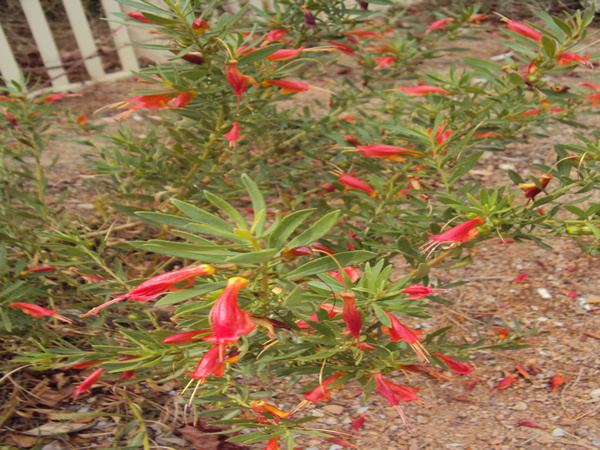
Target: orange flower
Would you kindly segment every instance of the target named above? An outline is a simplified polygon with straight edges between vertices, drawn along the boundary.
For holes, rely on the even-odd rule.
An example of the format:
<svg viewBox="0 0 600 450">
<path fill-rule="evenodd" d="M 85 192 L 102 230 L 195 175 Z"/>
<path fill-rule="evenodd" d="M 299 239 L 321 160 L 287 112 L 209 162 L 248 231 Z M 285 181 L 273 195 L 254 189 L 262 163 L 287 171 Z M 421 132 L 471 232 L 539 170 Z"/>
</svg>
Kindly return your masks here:
<svg viewBox="0 0 600 450">
<path fill-rule="evenodd" d="M 281 88 L 284 94 L 291 93 L 297 93 L 306 91 L 311 87 L 308 83 L 292 80 L 281 79 L 279 80 L 267 80 L 266 84 L 274 86 Z"/>
<path fill-rule="evenodd" d="M 128 299 L 133 301 L 144 302 L 150 301 L 171 290 L 173 290 L 175 285 L 184 281 L 188 281 L 200 276 L 208 276 L 213 274 L 215 270 L 211 265 L 201 264 L 203 265 L 192 266 L 169 272 L 164 273 L 151 278 L 142 283 L 128 293 L 119 296 L 92 309 L 81 317 L 86 317 L 92 315 L 97 315 L 99 311 L 115 303 Z"/>
<path fill-rule="evenodd" d="M 297 49 L 281 49 L 276 51 L 270 55 L 266 57 L 267 60 L 274 61 L 282 61 L 292 59 L 299 55 L 305 48 L 301 47 Z"/>
<path fill-rule="evenodd" d="M 238 68 L 237 62 L 231 62 L 226 65 L 226 72 L 225 72 L 227 81 L 231 87 L 238 99 L 247 91 L 248 87 L 248 82 L 250 79 L 250 77 L 242 74 Z"/>
<path fill-rule="evenodd" d="M 418 392 L 418 388 L 408 386 L 394 383 L 390 380 L 384 378 L 380 372 L 374 374 L 375 386 L 377 393 L 386 399 L 398 412 L 404 424 L 406 424 L 406 419 L 403 411 L 400 405 L 401 402 L 416 402 L 420 401 L 416 394 Z"/>
<path fill-rule="evenodd" d="M 213 331 L 213 335 L 207 339 L 219 344 L 237 342 L 241 336 L 249 334 L 257 326 L 252 322 L 248 313 L 240 309 L 238 302 L 238 292 L 250 283 L 247 279 L 240 277 L 233 277 L 228 280 L 227 285 L 220 297 L 218 298 L 210 312 L 209 316 Z"/>
<path fill-rule="evenodd" d="M 228 140 L 229 144 L 229 148 L 233 148 L 237 146 L 237 142 L 239 141 L 241 137 L 239 131 L 239 125 L 237 121 L 234 121 L 231 130 L 223 136 Z"/>
<path fill-rule="evenodd" d="M 342 269 L 346 277 L 354 284 L 361 276 L 361 270 L 354 267 L 349 266 Z M 342 275 L 339 270 L 335 270 L 327 273 L 343 285 L 345 283 L 345 279 Z"/>
<path fill-rule="evenodd" d="M 195 342 L 198 335 L 210 333 L 210 330 L 196 330 L 192 331 L 184 332 L 168 336 L 163 339 L 162 343 L 167 345 Z"/>
<path fill-rule="evenodd" d="M 432 355 L 444 362 L 453 373 L 460 375 L 467 375 L 471 373 L 474 367 L 469 364 L 463 363 L 447 355 L 437 352 Z"/>
<path fill-rule="evenodd" d="M 374 144 L 372 145 L 360 145 L 356 147 L 362 154 L 362 156 L 373 158 L 385 158 L 400 161 L 404 161 L 404 158 L 399 158 L 399 155 L 419 156 L 419 152 L 415 150 L 397 146 L 381 144 Z"/>
<path fill-rule="evenodd" d="M 412 348 L 419 360 L 426 362 L 428 361 L 428 352 L 422 345 L 420 341 L 424 338 L 420 337 L 421 331 L 412 329 L 402 324 L 393 314 L 386 312 L 387 317 L 390 321 L 390 327 L 382 326 L 382 333 L 389 335 L 391 342 L 405 342 Z"/>
<path fill-rule="evenodd" d="M 12 302 L 8 306 L 15 309 L 20 309 L 24 313 L 31 316 L 36 318 L 47 317 L 52 317 L 58 320 L 62 321 L 66 323 L 73 323 L 72 320 L 62 315 L 58 314 L 58 312 L 54 310 L 48 309 L 42 307 L 31 303 L 21 302 Z"/>
<path fill-rule="evenodd" d="M 433 22 L 431 25 L 429 25 L 426 31 L 428 33 L 432 31 L 439 30 L 447 27 L 451 22 L 455 21 L 455 19 L 453 18 L 444 18 Z"/>
<path fill-rule="evenodd" d="M 541 42 L 542 34 L 538 31 L 522 22 L 514 21 L 510 19 L 506 19 L 507 23 L 506 28 L 511 31 L 512 31 L 524 37 L 532 40 L 537 42 Z"/>
<path fill-rule="evenodd" d="M 367 183 L 350 174 L 344 173 L 338 177 L 338 182 L 344 186 L 349 190 L 358 190 L 362 191 L 366 193 L 372 197 L 375 197 L 377 194 L 371 186 Z"/>
<path fill-rule="evenodd" d="M 329 384 L 330 385 L 342 377 L 345 373 L 339 372 L 324 380 L 323 382 L 311 390 L 305 393 L 304 396 L 305 400 L 312 403 L 317 403 L 321 401 L 326 401 L 330 399 L 332 389 L 329 388 Z"/>
<path fill-rule="evenodd" d="M 196 368 L 192 374 L 191 378 L 199 380 L 202 382 L 209 376 L 222 377 L 224 373 L 225 364 L 223 347 L 219 345 L 215 345 L 208 351 L 204 355 L 200 360 Z"/>
<path fill-rule="evenodd" d="M 534 200 L 537 195 L 542 192 L 542 190 L 548 185 L 552 178 L 549 174 L 544 174 L 538 179 L 538 184 L 534 183 L 522 183 L 518 184 L 519 188 L 524 191 L 525 195 L 528 199 Z"/>
<path fill-rule="evenodd" d="M 200 18 L 196 18 L 193 22 L 192 24 L 192 28 L 198 33 L 202 33 L 205 31 L 209 28 L 209 24 L 204 19 Z"/>
<path fill-rule="evenodd" d="M 74 391 L 73 400 L 75 400 L 82 394 L 86 392 L 90 392 L 94 384 L 98 382 L 106 370 L 104 368 L 100 368 L 96 370 L 81 383 Z"/>
<path fill-rule="evenodd" d="M 355 295 L 351 292 L 345 292 L 341 294 L 343 301 L 343 319 L 346 325 L 347 332 L 355 338 L 358 339 L 360 338 L 361 329 L 362 325 L 362 319 L 360 314 L 356 306 L 355 299 Z"/>
<path fill-rule="evenodd" d="M 408 87 L 401 87 L 394 89 L 397 91 L 412 96 L 421 96 L 433 94 L 446 95 L 450 93 L 446 90 L 439 87 L 427 85 L 416 85 Z"/>
<path fill-rule="evenodd" d="M 561 52 L 556 55 L 559 65 L 569 65 L 579 63 L 590 66 L 590 55 L 581 55 L 577 53 L 571 52 Z"/>
</svg>

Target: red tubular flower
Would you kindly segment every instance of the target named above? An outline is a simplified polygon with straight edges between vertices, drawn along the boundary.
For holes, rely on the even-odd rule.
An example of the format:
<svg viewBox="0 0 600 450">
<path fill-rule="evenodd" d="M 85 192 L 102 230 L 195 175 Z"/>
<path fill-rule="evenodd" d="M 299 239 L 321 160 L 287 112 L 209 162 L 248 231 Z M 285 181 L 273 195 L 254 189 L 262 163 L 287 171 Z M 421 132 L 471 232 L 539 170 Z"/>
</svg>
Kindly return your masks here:
<svg viewBox="0 0 600 450">
<path fill-rule="evenodd" d="M 469 364 L 463 363 L 451 357 L 438 352 L 437 352 L 432 355 L 444 362 L 452 372 L 458 375 L 467 375 L 471 373 L 474 367 Z"/>
<path fill-rule="evenodd" d="M 433 23 L 429 25 L 426 31 L 428 33 L 432 31 L 439 30 L 447 27 L 448 25 L 449 24 L 455 20 L 454 18 L 444 18 L 433 22 Z"/>
<path fill-rule="evenodd" d="M 474 134 L 474 137 L 479 139 L 483 139 L 502 136 L 502 133 L 498 132 L 490 131 L 486 132 L 478 132 Z"/>
<path fill-rule="evenodd" d="M 92 315 L 97 315 L 99 311 L 115 303 L 128 299 L 133 301 L 144 302 L 150 301 L 171 290 L 173 290 L 175 285 L 184 281 L 187 281 L 199 276 L 208 276 L 213 274 L 215 270 L 211 265 L 201 264 L 203 265 L 192 266 L 169 272 L 164 273 L 151 278 L 142 283 L 129 292 L 104 303 L 86 313 L 81 317 L 86 317 Z"/>
<path fill-rule="evenodd" d="M 338 41 L 331 40 L 327 42 L 337 50 L 349 56 L 351 56 L 355 55 L 355 51 L 353 47 L 348 44 Z"/>
<path fill-rule="evenodd" d="M 237 145 L 238 140 L 239 141 L 241 137 L 239 131 L 239 125 L 237 121 L 234 121 L 231 130 L 224 135 L 224 136 L 227 140 L 229 143 L 229 147 L 234 149 Z"/>
<path fill-rule="evenodd" d="M 514 280 L 513 278 L 513 283 L 518 283 L 523 282 L 527 280 L 529 276 L 527 272 L 523 272 L 515 276 Z"/>
<path fill-rule="evenodd" d="M 538 31 L 522 22 L 515 21 L 508 18 L 506 27 L 507 29 L 516 33 L 524 37 L 532 40 L 537 42 L 541 42 L 542 34 Z"/>
<path fill-rule="evenodd" d="M 319 304 L 319 308 L 326 311 L 328 315 L 329 319 L 333 319 L 336 315 L 342 313 L 343 309 L 339 307 L 329 303 L 324 303 L 320 305 Z M 301 329 L 305 330 L 311 328 L 307 322 L 303 320 L 297 320 L 296 325 Z M 312 322 L 318 322 L 319 320 L 316 312 L 311 314 L 308 320 Z"/>
<path fill-rule="evenodd" d="M 330 399 L 332 389 L 329 389 L 329 385 L 341 378 L 344 374 L 343 372 L 339 372 L 324 380 L 322 383 L 304 394 L 305 400 L 314 404 L 318 403 L 320 401 L 326 401 Z"/>
<path fill-rule="evenodd" d="M 556 57 L 560 66 L 569 65 L 573 64 L 580 63 L 584 65 L 590 65 L 590 55 L 581 55 L 577 53 L 571 52 L 564 52 L 556 54 Z"/>
<path fill-rule="evenodd" d="M 151 20 L 146 18 L 143 13 L 139 10 L 135 10 L 127 13 L 127 16 L 134 20 L 139 21 L 139 22 L 148 24 L 154 22 Z"/>
<path fill-rule="evenodd" d="M 249 77 L 241 73 L 238 68 L 237 62 L 231 62 L 226 65 L 226 79 L 229 84 L 237 97 L 240 98 L 247 91 L 248 87 L 248 81 Z"/>
<path fill-rule="evenodd" d="M 66 323 L 73 323 L 73 321 L 65 316 L 61 315 L 55 310 L 47 309 L 37 305 L 31 303 L 21 302 L 13 302 L 8 305 L 9 307 L 20 310 L 24 313 L 36 318 L 47 317 L 52 317 L 58 320 L 62 321 Z"/>
<path fill-rule="evenodd" d="M 360 145 L 355 147 L 361 152 L 362 156 L 373 158 L 385 158 L 400 161 L 404 161 L 404 158 L 399 157 L 399 155 L 419 156 L 419 152 L 415 150 L 397 146 L 381 144 L 374 144 L 372 145 Z"/>
<path fill-rule="evenodd" d="M 283 41 L 283 36 L 288 33 L 288 31 L 284 29 L 275 29 L 269 31 L 266 38 L 265 39 L 265 44 L 271 43 L 274 42 L 279 42 Z"/>
<path fill-rule="evenodd" d="M 43 98 L 43 103 L 49 104 L 47 103 L 53 103 L 68 97 L 79 97 L 83 95 L 79 94 L 57 93 L 52 93 L 54 94 L 49 94 Z"/>
<path fill-rule="evenodd" d="M 445 243 L 449 243 L 453 244 L 466 242 L 474 238 L 478 233 L 476 227 L 484 223 L 484 219 L 478 217 L 464 222 L 442 233 L 435 235 L 429 236 L 429 242 L 420 247 L 423 251 L 430 252 L 434 251 L 438 246 Z"/>
<path fill-rule="evenodd" d="M 479 23 L 486 20 L 490 18 L 490 16 L 483 14 L 475 14 L 469 18 L 469 21 L 475 23 Z"/>
<path fill-rule="evenodd" d="M 202 334 L 206 334 L 210 333 L 210 330 L 196 330 L 192 331 L 184 332 L 168 336 L 162 340 L 162 344 L 180 344 L 194 342 L 196 341 L 195 337 Z"/>
<path fill-rule="evenodd" d="M 278 419 L 283 418 L 289 418 L 290 413 L 282 410 L 278 408 L 274 405 L 269 403 L 262 400 L 255 401 L 250 401 L 250 407 L 253 412 L 258 414 L 267 413 L 276 418 L 276 422 L 279 423 Z"/>
<path fill-rule="evenodd" d="M 208 339 L 218 344 L 233 343 L 238 341 L 241 336 L 249 334 L 257 325 L 252 322 L 248 313 L 240 309 L 237 298 L 240 291 L 250 283 L 247 279 L 240 277 L 233 277 L 228 280 L 227 285 L 223 292 L 212 308 L 209 315 L 211 324 L 213 329 L 213 335 Z"/>
<path fill-rule="evenodd" d="M 18 122 L 16 118 L 7 108 L 3 108 L 3 114 L 5 118 L 12 127 L 14 127 L 18 126 Z"/>
<path fill-rule="evenodd" d="M 400 87 L 395 89 L 396 91 L 404 93 L 411 96 L 421 96 L 433 94 L 446 95 L 450 93 L 446 90 L 439 87 L 427 85 L 415 85 L 408 87 Z"/>
<path fill-rule="evenodd" d="M 209 28 L 209 26 L 208 22 L 201 18 L 197 18 L 193 21 L 192 26 L 192 28 L 198 32 L 201 33 L 205 31 L 205 30 Z"/>
<path fill-rule="evenodd" d="M 428 362 L 428 353 L 421 343 L 422 337 L 419 336 L 421 330 L 414 330 L 402 324 L 393 314 L 386 312 L 386 314 L 390 321 L 390 327 L 382 326 L 382 330 L 384 334 L 388 334 L 391 342 L 405 342 L 413 349 L 418 359 L 424 362 Z"/>
<path fill-rule="evenodd" d="M 355 283 L 360 278 L 361 274 L 360 269 L 353 267 L 350 266 L 343 268 L 345 275 L 349 278 L 352 283 Z M 327 273 L 334 278 L 343 285 L 345 282 L 344 278 L 339 270 L 335 270 Z"/>
<path fill-rule="evenodd" d="M 41 266 L 30 267 L 25 270 L 25 271 L 21 272 L 21 275 L 25 275 L 30 273 L 47 272 L 51 272 L 56 271 L 61 269 L 58 267 L 46 265 Z"/>
<path fill-rule="evenodd" d="M 301 47 L 297 49 L 281 49 L 276 51 L 270 55 L 266 57 L 267 60 L 274 61 L 280 61 L 292 59 L 299 55 L 305 48 Z"/>
<path fill-rule="evenodd" d="M 360 145 L 360 143 L 357 138 L 352 135 L 344 135 L 343 140 L 348 143 L 356 146 Z"/>
<path fill-rule="evenodd" d="M 306 7 L 303 7 L 304 24 L 306 27 L 313 28 L 316 26 L 316 18 L 314 14 Z"/>
<path fill-rule="evenodd" d="M 170 103 L 172 107 L 177 108 L 182 108 L 188 105 L 191 101 L 195 95 L 195 93 L 191 92 L 182 92 L 177 95 Z"/>
<path fill-rule="evenodd" d="M 402 292 L 408 295 L 410 299 L 421 299 L 426 297 L 437 292 L 441 291 L 440 289 L 436 289 L 431 287 L 420 284 L 414 284 L 407 287 L 402 290 Z"/>
<path fill-rule="evenodd" d="M 354 419 L 352 420 L 351 425 L 354 430 L 359 431 L 363 426 L 366 420 L 366 416 L 361 414 Z"/>
<path fill-rule="evenodd" d="M 267 442 L 264 450 L 280 450 L 279 439 L 280 438 L 273 438 L 268 440 Z"/>
<path fill-rule="evenodd" d="M 396 60 L 394 56 L 390 56 L 388 57 L 376 57 L 375 60 L 377 63 L 376 69 L 384 69 L 394 64 Z"/>
<path fill-rule="evenodd" d="M 343 173 L 338 177 L 338 182 L 347 188 L 347 190 L 358 190 L 362 191 L 366 193 L 372 197 L 376 197 L 377 194 L 371 186 L 367 183 L 352 175 L 347 173 Z"/>
<path fill-rule="evenodd" d="M 513 374 L 509 374 L 499 381 L 499 383 L 492 389 L 491 394 L 494 395 L 498 392 L 502 390 L 504 390 L 508 388 L 517 380 L 518 376 L 519 375 Z"/>
<path fill-rule="evenodd" d="M 441 145 L 445 143 L 454 133 L 453 131 L 445 128 L 445 125 L 440 125 L 437 130 L 435 134 L 435 139 L 436 145 L 440 146 Z"/>
<path fill-rule="evenodd" d="M 100 364 L 103 361 L 94 360 L 92 361 L 86 361 L 74 364 L 69 367 L 71 369 L 81 370 L 87 368 Z"/>
<path fill-rule="evenodd" d="M 82 394 L 86 392 L 90 392 L 94 384 L 98 382 L 106 370 L 103 368 L 99 368 L 90 375 L 75 389 L 73 397 L 73 402 Z"/>
<path fill-rule="evenodd" d="M 381 373 L 374 374 L 375 386 L 377 393 L 386 399 L 398 412 L 404 424 L 406 424 L 406 419 L 403 411 L 400 405 L 401 402 L 411 402 L 420 401 L 416 394 L 418 392 L 418 388 L 408 386 L 394 383 L 390 380 L 385 379 Z"/>
<path fill-rule="evenodd" d="M 539 184 L 533 183 L 522 183 L 518 184 L 519 188 L 524 191 L 525 197 L 529 199 L 534 200 L 537 195 L 542 192 L 542 191 L 548 184 L 552 178 L 549 174 L 543 174 L 539 179 Z"/>
<path fill-rule="evenodd" d="M 361 331 L 362 323 L 362 319 L 360 313 L 356 307 L 355 300 L 355 295 L 351 292 L 345 292 L 341 294 L 343 301 L 343 311 L 342 316 L 344 321 L 346 325 L 346 329 L 350 335 L 359 340 Z"/>
<path fill-rule="evenodd" d="M 196 368 L 192 374 L 191 378 L 199 380 L 202 382 L 208 377 L 212 375 L 216 377 L 222 377 L 224 374 L 225 361 L 223 348 L 219 345 L 215 345 L 208 351 L 204 355 L 200 360 Z"/>
<path fill-rule="evenodd" d="M 328 247 L 317 242 L 311 244 L 311 248 L 316 251 L 328 254 L 335 254 L 336 252 L 332 249 Z"/>
<path fill-rule="evenodd" d="M 553 375 L 550 380 L 550 387 L 551 391 L 553 391 L 557 389 L 567 381 L 565 379 L 562 375 L 557 373 L 558 374 Z"/>
<path fill-rule="evenodd" d="M 265 82 L 269 85 L 275 86 L 281 88 L 284 94 L 291 93 L 297 93 L 306 91 L 311 87 L 308 83 L 292 80 L 281 79 L 279 80 L 268 80 Z"/>
<path fill-rule="evenodd" d="M 295 247 L 284 252 L 285 256 L 294 256 L 292 257 L 301 256 L 311 256 L 313 253 L 313 249 L 307 246 L 302 246 L 300 247 Z"/>
<path fill-rule="evenodd" d="M 361 39 L 378 39 L 382 38 L 381 34 L 373 31 L 358 29 L 353 29 L 355 30 L 350 30 L 344 33 L 346 36 L 350 36 Z"/>
</svg>

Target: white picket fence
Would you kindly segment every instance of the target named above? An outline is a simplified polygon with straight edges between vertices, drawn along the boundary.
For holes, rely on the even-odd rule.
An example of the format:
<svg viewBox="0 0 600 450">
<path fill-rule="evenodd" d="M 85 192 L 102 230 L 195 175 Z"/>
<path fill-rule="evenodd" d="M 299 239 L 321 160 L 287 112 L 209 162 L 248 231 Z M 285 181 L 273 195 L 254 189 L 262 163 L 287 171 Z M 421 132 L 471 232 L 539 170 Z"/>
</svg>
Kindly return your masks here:
<svg viewBox="0 0 600 450">
<path fill-rule="evenodd" d="M 140 41 L 148 38 L 147 32 L 137 27 L 129 28 L 120 23 L 114 22 L 115 14 L 123 12 L 117 0 L 100 0 L 109 25 L 120 62 L 121 70 L 107 74 L 102 65 L 97 46 L 80 0 L 62 0 L 83 63 L 91 80 L 80 82 L 70 82 L 60 55 L 60 51 L 52 34 L 50 27 L 39 0 L 19 0 L 45 69 L 51 83 L 51 90 L 56 91 L 74 90 L 92 82 L 115 80 L 130 76 L 132 71 L 139 69 L 138 58 L 144 51 L 133 48 L 132 41 Z M 5 80 L 22 80 L 23 72 L 19 66 L 2 27 L 0 25 L 0 73 Z M 235 11 L 239 6 L 239 1 L 228 1 L 227 6 Z M 265 4 L 265 0 L 249 0 L 253 4 L 260 7 Z M 7 10 L 1 14 L 11 14 Z"/>
</svg>

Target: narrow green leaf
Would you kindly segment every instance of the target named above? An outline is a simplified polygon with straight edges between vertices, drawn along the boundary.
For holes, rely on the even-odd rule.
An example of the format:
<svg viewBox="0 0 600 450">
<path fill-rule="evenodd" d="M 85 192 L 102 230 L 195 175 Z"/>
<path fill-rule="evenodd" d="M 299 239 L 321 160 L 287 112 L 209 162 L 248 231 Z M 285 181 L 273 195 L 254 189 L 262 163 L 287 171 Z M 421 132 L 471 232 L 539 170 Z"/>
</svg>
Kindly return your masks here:
<svg viewBox="0 0 600 450">
<path fill-rule="evenodd" d="M 205 198 L 213 205 L 220 210 L 235 222 L 239 228 L 243 229 L 247 229 L 247 225 L 245 220 L 241 214 L 228 202 L 222 198 L 208 191 L 204 191 Z"/>
<path fill-rule="evenodd" d="M 252 265 L 269 261 L 280 251 L 277 249 L 264 249 L 266 250 L 255 251 L 257 252 L 242 253 L 234 256 L 228 257 L 226 261 L 227 263 L 248 264 Z"/>
<path fill-rule="evenodd" d="M 284 275 L 284 278 L 292 280 L 314 275 L 338 268 L 338 263 L 343 266 L 359 264 L 376 256 L 376 254 L 368 251 L 360 250 L 354 251 L 344 252 L 333 255 L 327 255 L 309 262 L 291 271 Z"/>
<path fill-rule="evenodd" d="M 232 231 L 233 229 L 231 225 L 226 221 L 215 215 L 209 212 L 195 206 L 195 205 L 175 199 L 171 201 L 182 213 L 189 217 L 195 222 L 208 225 L 217 228 L 222 228 L 228 231 Z"/>
<path fill-rule="evenodd" d="M 278 223 L 270 233 L 269 240 L 269 246 L 275 248 L 282 248 L 288 238 L 309 216 L 313 214 L 314 209 L 306 209 L 297 211 L 286 216 Z"/>
<path fill-rule="evenodd" d="M 336 210 L 337 211 L 332 211 L 321 218 L 306 230 L 295 238 L 288 244 L 290 248 L 293 248 L 310 244 L 327 234 L 336 223 L 342 211 Z"/>
</svg>

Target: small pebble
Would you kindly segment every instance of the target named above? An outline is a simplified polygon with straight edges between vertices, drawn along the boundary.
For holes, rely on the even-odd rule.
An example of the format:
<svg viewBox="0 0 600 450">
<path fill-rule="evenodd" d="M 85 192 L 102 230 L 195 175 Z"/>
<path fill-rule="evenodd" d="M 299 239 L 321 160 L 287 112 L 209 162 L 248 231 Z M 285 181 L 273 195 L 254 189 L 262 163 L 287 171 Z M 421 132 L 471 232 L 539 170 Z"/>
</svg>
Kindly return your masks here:
<svg viewBox="0 0 600 450">
<path fill-rule="evenodd" d="M 546 299 L 551 299 L 552 297 L 549 291 L 545 288 L 538 288 L 537 291 L 541 298 Z"/>
<path fill-rule="evenodd" d="M 521 401 L 518 401 L 512 408 L 513 410 L 520 411 L 524 411 L 528 409 L 528 407 L 526 403 Z"/>
<path fill-rule="evenodd" d="M 552 432 L 552 436 L 555 437 L 562 437 L 566 436 L 566 431 L 561 428 L 556 427 Z"/>
<path fill-rule="evenodd" d="M 595 389 L 590 392 L 590 396 L 595 399 L 600 399 L 600 388 L 596 389 Z"/>
</svg>

